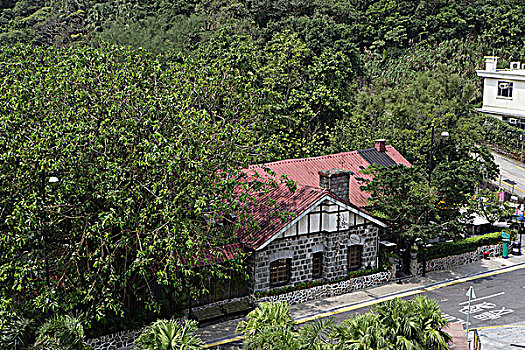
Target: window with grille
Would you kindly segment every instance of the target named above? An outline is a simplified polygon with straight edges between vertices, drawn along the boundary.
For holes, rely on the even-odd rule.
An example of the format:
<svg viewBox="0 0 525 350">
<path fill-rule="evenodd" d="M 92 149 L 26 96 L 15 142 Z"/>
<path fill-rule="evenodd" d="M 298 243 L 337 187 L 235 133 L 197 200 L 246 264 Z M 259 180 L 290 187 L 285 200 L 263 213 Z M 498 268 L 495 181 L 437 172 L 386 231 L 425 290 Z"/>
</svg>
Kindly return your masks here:
<svg viewBox="0 0 525 350">
<path fill-rule="evenodd" d="M 361 245 L 354 245 L 348 247 L 348 268 L 349 270 L 353 270 L 357 269 L 361 267 L 362 251 L 363 246 Z"/>
<path fill-rule="evenodd" d="M 321 278 L 322 276 L 323 262 L 323 254 L 322 252 L 318 252 L 313 254 L 313 270 L 312 277 L 315 278 Z"/>
<path fill-rule="evenodd" d="M 508 98 L 512 97 L 513 86 L 513 82 L 502 81 L 498 81 L 498 92 L 497 96 L 502 97 L 508 97 Z"/>
<path fill-rule="evenodd" d="M 286 284 L 290 282 L 291 270 L 291 259 L 279 259 L 270 263 L 270 284 L 273 286 L 282 285 Z"/>
</svg>

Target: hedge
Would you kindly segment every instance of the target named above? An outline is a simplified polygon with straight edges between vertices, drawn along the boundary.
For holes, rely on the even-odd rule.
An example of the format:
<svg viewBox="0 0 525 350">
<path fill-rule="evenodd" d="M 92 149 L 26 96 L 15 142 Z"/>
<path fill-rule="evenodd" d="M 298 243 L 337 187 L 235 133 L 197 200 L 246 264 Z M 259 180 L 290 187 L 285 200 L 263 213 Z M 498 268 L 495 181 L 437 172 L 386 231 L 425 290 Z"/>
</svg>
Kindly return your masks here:
<svg viewBox="0 0 525 350">
<path fill-rule="evenodd" d="M 458 241 L 437 243 L 427 249 L 426 259 L 428 260 L 440 258 L 448 256 L 457 255 L 468 252 L 474 251 L 480 246 L 497 244 L 501 242 L 501 232 L 495 232 L 487 234 L 471 237 Z M 421 261 L 422 258 L 422 252 L 418 251 L 418 257 Z"/>
</svg>

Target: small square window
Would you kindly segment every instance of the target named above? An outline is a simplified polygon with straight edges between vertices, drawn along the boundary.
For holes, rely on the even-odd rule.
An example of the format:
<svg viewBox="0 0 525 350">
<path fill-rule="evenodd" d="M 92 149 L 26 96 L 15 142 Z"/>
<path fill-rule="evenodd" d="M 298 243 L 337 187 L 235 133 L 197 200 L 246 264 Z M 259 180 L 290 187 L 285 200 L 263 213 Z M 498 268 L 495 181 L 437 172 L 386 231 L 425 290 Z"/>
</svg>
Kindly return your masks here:
<svg viewBox="0 0 525 350">
<path fill-rule="evenodd" d="M 362 250 L 363 246 L 361 245 L 353 245 L 348 247 L 348 268 L 349 270 L 353 270 L 357 269 L 361 267 L 362 254 Z"/>
<path fill-rule="evenodd" d="M 270 284 L 273 286 L 284 285 L 290 283 L 291 269 L 291 259 L 279 259 L 270 263 Z"/>
<path fill-rule="evenodd" d="M 313 262 L 312 277 L 315 278 L 320 278 L 322 277 L 323 265 L 323 254 L 322 252 L 318 252 L 313 254 Z"/>
<path fill-rule="evenodd" d="M 498 81 L 498 91 L 497 96 L 502 97 L 512 98 L 513 86 L 513 82 L 503 81 Z"/>
</svg>

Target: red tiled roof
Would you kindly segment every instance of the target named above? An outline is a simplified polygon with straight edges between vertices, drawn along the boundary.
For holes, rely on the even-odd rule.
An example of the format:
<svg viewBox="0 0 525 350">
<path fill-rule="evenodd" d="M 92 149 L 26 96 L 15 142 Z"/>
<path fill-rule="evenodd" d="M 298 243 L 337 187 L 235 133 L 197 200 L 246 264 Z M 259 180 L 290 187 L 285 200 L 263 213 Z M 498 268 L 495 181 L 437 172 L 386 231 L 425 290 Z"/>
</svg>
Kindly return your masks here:
<svg viewBox="0 0 525 350">
<path fill-rule="evenodd" d="M 296 191 L 292 194 L 285 184 L 281 184 L 276 189 L 272 190 L 266 195 L 262 195 L 249 204 L 247 213 L 254 221 L 258 223 L 258 227 L 251 229 L 242 229 L 237 233 L 241 242 L 245 243 L 256 249 L 260 246 L 295 218 L 310 207 L 316 202 L 327 195 L 334 197 L 328 190 L 316 187 L 304 186 L 298 187 Z"/>
<path fill-rule="evenodd" d="M 261 195 L 248 205 L 247 213 L 260 227 L 250 229 L 245 228 L 237 232 L 240 241 L 254 249 L 258 248 L 296 218 L 325 196 L 329 196 L 356 208 L 366 206 L 369 194 L 361 190 L 356 177 L 365 178 L 370 178 L 370 175 L 365 175 L 360 172 L 372 163 L 385 165 L 402 164 L 410 166 L 409 162 L 391 146 L 386 146 L 386 152 L 379 152 L 374 148 L 358 151 L 354 151 L 302 159 L 292 159 L 251 166 L 244 172 L 249 176 L 254 175 L 256 171 L 261 178 L 274 177 L 277 181 L 283 175 L 297 182 L 297 190 L 292 194 L 285 184 L 281 184 L 275 189 Z M 338 197 L 326 189 L 319 188 L 319 170 L 344 169 L 355 173 L 350 179 L 349 190 L 349 201 Z M 269 170 L 276 175 L 271 175 L 265 170 Z M 364 209 L 358 209 L 367 214 Z M 283 212 L 289 215 L 282 216 Z"/>
<path fill-rule="evenodd" d="M 349 198 L 349 202 L 359 207 L 365 207 L 370 194 L 360 190 L 360 185 L 355 177 L 368 178 L 370 177 L 359 172 L 371 164 L 360 154 L 365 151 L 371 153 L 382 154 L 372 149 L 361 151 L 353 151 L 316 157 L 299 159 L 292 159 L 257 165 L 250 166 L 248 170 L 264 173 L 263 168 L 267 168 L 276 173 L 276 177 L 286 174 L 291 179 L 297 182 L 299 186 L 319 187 L 319 176 L 318 172 L 321 170 L 340 169 L 352 171 L 355 175 L 350 178 Z M 391 145 L 387 145 L 385 154 L 396 164 L 403 164 L 407 166 L 411 166 L 409 162 Z"/>
</svg>

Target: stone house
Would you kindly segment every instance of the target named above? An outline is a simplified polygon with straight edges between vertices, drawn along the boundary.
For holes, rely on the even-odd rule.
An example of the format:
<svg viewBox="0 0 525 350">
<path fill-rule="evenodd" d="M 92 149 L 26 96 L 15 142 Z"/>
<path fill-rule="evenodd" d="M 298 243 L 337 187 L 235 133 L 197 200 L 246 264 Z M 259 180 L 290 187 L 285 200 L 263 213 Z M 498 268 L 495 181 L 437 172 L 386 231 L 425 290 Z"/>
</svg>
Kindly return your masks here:
<svg viewBox="0 0 525 350">
<path fill-rule="evenodd" d="M 252 253 L 249 260 L 251 280 L 249 289 L 253 292 L 315 280 L 334 280 L 345 277 L 350 271 L 378 266 L 379 232 L 387 227 L 386 223 L 366 212 L 368 194 L 362 191 L 356 178 L 365 176 L 359 172 L 372 164 L 388 166 L 398 164 L 411 165 L 394 147 L 385 144 L 385 140 L 377 140 L 374 148 L 303 159 L 292 159 L 252 166 L 246 171 L 250 173 L 261 172 L 267 168 L 278 177 L 284 174 L 297 182 L 297 189 L 292 194 L 284 184 L 269 192 L 265 198 L 250 208 L 249 212 L 258 223 L 258 228 L 254 230 L 245 230 L 238 233 L 240 239 Z"/>
</svg>

